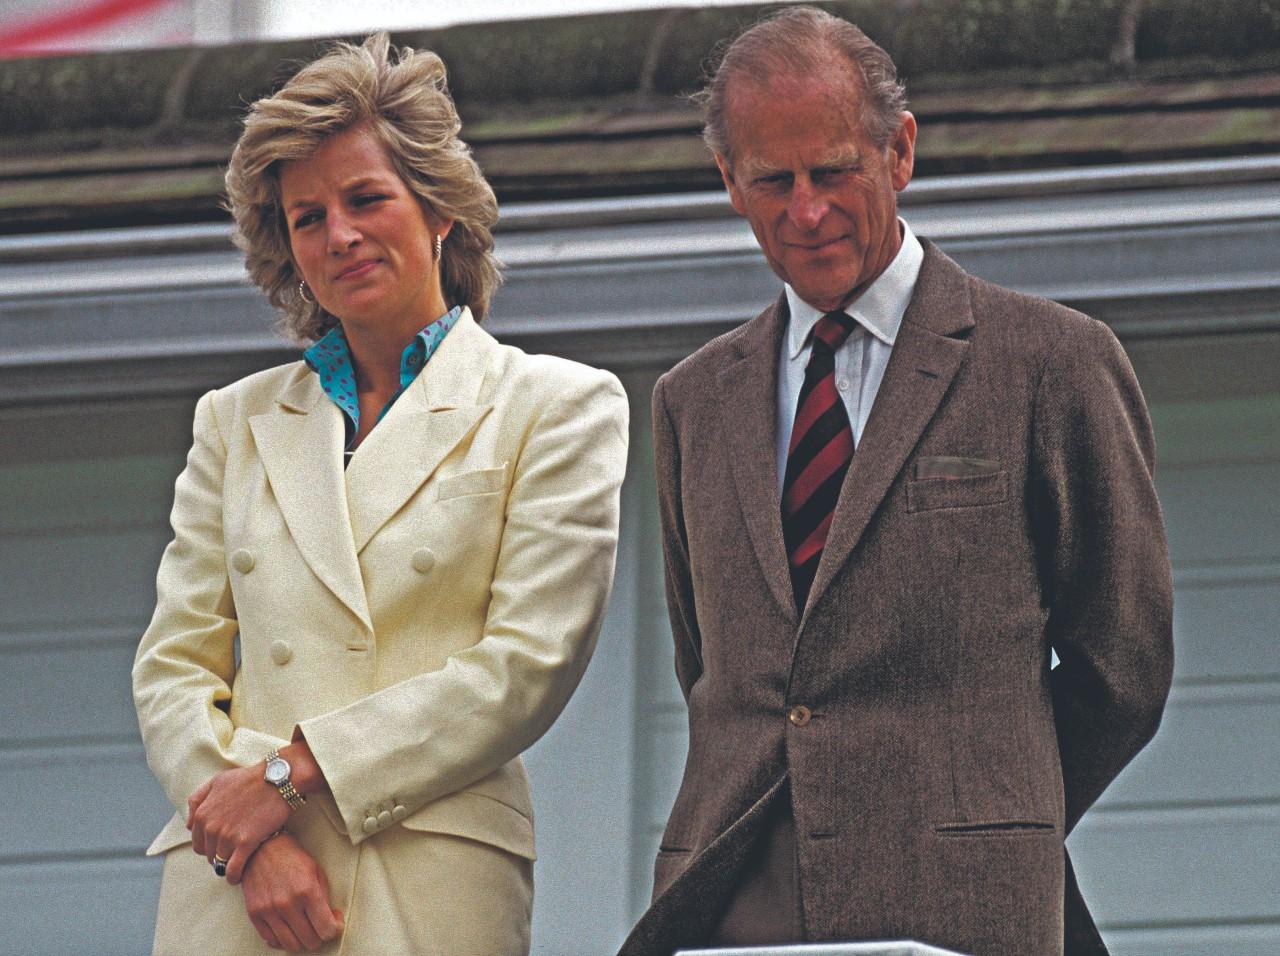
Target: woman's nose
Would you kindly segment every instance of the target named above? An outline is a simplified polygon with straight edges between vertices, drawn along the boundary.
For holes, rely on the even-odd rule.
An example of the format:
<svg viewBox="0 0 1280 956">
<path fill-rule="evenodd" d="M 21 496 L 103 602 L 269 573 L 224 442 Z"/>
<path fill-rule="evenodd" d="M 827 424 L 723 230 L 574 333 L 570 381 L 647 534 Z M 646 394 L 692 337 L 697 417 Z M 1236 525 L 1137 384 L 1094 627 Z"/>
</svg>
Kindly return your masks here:
<svg viewBox="0 0 1280 956">
<path fill-rule="evenodd" d="M 326 218 L 328 229 L 327 235 L 329 252 L 339 254 L 345 252 L 360 240 L 360 233 L 344 215 L 331 213 Z"/>
</svg>

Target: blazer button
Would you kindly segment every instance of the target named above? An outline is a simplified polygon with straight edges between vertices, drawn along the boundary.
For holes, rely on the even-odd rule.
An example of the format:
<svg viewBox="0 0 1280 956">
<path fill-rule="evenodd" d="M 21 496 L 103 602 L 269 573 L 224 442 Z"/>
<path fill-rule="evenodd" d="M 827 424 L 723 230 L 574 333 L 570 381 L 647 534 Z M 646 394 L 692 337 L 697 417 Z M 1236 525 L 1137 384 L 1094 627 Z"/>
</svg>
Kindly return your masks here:
<svg viewBox="0 0 1280 956">
<path fill-rule="evenodd" d="M 798 705 L 790 709 L 788 713 L 788 718 L 791 723 L 798 727 L 803 727 L 809 722 L 812 715 L 810 710 L 806 706 Z"/>
<path fill-rule="evenodd" d="M 387 810 L 382 810 L 378 815 L 376 822 L 379 827 L 388 827 L 393 821 L 393 817 L 391 812 Z"/>
<path fill-rule="evenodd" d="M 231 555 L 231 563 L 233 568 L 238 572 L 242 574 L 247 574 L 255 567 L 255 559 L 253 553 L 246 549 L 238 549 Z"/>
<path fill-rule="evenodd" d="M 397 804 L 393 808 L 391 812 L 394 821 L 398 822 L 404 819 L 408 814 L 407 808 L 405 806 Z"/>
<path fill-rule="evenodd" d="M 288 663 L 292 656 L 292 648 L 286 641 L 278 639 L 272 642 L 270 646 L 270 655 L 273 661 L 278 665 L 282 666 Z"/>
<path fill-rule="evenodd" d="M 363 822 L 362 829 L 367 834 L 372 834 L 378 830 L 378 821 L 376 817 L 372 816 L 367 816 Z"/>
<path fill-rule="evenodd" d="M 413 553 L 411 561 L 414 569 L 420 573 L 425 574 L 429 573 L 435 565 L 435 554 L 428 548 L 423 547 L 418 549 Z"/>
</svg>

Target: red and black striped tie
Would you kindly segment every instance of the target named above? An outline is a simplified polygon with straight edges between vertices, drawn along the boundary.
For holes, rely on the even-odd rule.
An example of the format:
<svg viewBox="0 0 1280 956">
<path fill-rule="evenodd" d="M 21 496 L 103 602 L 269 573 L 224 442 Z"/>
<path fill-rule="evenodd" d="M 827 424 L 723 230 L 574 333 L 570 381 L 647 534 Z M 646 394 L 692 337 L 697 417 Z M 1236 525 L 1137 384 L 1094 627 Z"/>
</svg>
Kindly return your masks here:
<svg viewBox="0 0 1280 956">
<path fill-rule="evenodd" d="M 814 326 L 812 345 L 791 434 L 782 495 L 782 521 L 796 605 L 802 612 L 815 576 L 844 479 L 854 452 L 854 440 L 846 407 L 837 390 L 834 378 L 834 354 L 857 326 L 853 319 L 841 311 L 825 314 Z"/>
</svg>

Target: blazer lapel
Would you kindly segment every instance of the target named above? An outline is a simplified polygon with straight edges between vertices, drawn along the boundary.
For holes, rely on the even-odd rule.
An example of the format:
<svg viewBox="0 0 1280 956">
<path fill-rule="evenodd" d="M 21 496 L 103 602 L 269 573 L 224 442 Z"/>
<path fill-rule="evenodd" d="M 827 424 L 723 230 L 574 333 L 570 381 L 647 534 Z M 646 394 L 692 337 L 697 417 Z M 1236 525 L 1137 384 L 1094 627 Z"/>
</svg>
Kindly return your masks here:
<svg viewBox="0 0 1280 956">
<path fill-rule="evenodd" d="M 784 296 L 772 306 L 747 325 L 739 341 L 741 359 L 719 372 L 718 383 L 722 399 L 722 436 L 726 444 L 741 509 L 759 565 L 769 587 L 790 623 L 797 619 L 781 522 L 781 507 L 777 476 L 777 428 L 778 360 L 781 338 L 788 320 Z"/>
<path fill-rule="evenodd" d="M 840 498 L 801 623 L 859 542 L 869 522 L 942 401 L 967 352 L 968 342 L 955 336 L 974 326 L 965 272 L 924 239 L 925 259 L 869 418 L 841 490 Z"/>
<path fill-rule="evenodd" d="M 497 343 L 476 324 L 466 309 L 413 384 L 401 396 L 363 442 L 346 468 L 346 487 L 355 554 L 361 552 L 370 540 L 431 476 L 446 456 L 476 428 L 493 406 L 476 402 Z"/>
<path fill-rule="evenodd" d="M 276 410 L 250 418 L 250 427 L 273 492 L 297 548 L 316 576 L 350 609 L 371 633 L 372 629 L 361 573 L 353 544 L 342 472 L 343 420 L 340 410 L 325 398 L 314 373 L 304 370 L 299 378 L 278 397 Z"/>
</svg>

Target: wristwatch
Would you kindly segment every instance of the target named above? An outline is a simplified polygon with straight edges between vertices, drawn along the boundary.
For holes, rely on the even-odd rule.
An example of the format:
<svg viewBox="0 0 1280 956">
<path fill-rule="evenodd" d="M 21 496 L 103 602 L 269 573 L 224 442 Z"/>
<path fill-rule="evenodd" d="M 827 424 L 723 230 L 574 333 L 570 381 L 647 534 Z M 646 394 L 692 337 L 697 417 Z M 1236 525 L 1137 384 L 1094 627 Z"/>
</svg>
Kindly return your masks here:
<svg viewBox="0 0 1280 956">
<path fill-rule="evenodd" d="M 291 768 L 289 763 L 279 755 L 278 749 L 272 749 L 266 756 L 266 766 L 263 778 L 270 784 L 275 787 L 293 810 L 300 809 L 306 800 L 294 787 L 290 779 L 291 773 Z"/>
</svg>

